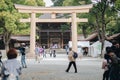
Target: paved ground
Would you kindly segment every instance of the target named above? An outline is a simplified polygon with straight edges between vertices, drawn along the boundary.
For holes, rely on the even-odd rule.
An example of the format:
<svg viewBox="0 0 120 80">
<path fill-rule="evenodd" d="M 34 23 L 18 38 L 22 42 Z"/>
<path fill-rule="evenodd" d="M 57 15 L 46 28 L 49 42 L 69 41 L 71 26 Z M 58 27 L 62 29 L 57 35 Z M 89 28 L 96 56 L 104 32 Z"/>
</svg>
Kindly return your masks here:
<svg viewBox="0 0 120 80">
<path fill-rule="evenodd" d="M 74 70 L 72 65 L 71 69 L 69 73 L 66 73 L 65 71 L 68 65 L 67 55 L 63 54 L 58 54 L 56 58 L 50 58 L 48 54 L 47 57 L 48 58 L 43 58 L 40 63 L 35 62 L 35 60 L 33 59 L 27 59 L 28 68 L 24 68 L 23 71 L 22 75 L 20 77 L 21 79 L 19 80 L 102 80 L 102 76 L 103 70 L 101 68 L 102 59 L 98 58 L 83 57 L 80 61 L 80 59 L 77 59 L 77 63 L 78 73 L 74 73 Z"/>
</svg>

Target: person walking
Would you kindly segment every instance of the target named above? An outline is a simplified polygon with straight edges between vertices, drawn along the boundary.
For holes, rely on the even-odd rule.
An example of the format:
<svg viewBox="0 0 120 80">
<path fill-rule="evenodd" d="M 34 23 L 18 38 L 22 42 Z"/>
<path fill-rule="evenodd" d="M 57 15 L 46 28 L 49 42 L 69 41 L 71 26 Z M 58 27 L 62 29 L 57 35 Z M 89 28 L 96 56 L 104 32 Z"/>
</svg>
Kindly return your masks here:
<svg viewBox="0 0 120 80">
<path fill-rule="evenodd" d="M 69 46 L 67 45 L 65 46 L 66 52 L 67 56 L 69 52 Z"/>
<path fill-rule="evenodd" d="M 45 48 L 45 46 L 43 46 L 43 59 L 45 57 L 46 59 L 46 54 L 47 52 Z"/>
<path fill-rule="evenodd" d="M 41 45 L 39 48 L 39 54 L 42 59 L 43 53 L 43 49 Z"/>
<path fill-rule="evenodd" d="M 7 60 L 3 62 L 2 70 L 1 74 L 2 72 L 2 80 L 19 80 L 19 76 L 21 75 L 21 70 L 22 70 L 20 62 L 17 60 L 17 56 L 18 54 L 16 50 L 17 49 L 10 49 L 7 53 Z"/>
<path fill-rule="evenodd" d="M 21 44 L 20 48 L 19 48 L 21 55 L 21 63 L 23 68 L 27 68 L 26 59 L 26 55 L 25 51 L 24 44 Z"/>
<path fill-rule="evenodd" d="M 54 48 L 53 53 L 53 57 L 56 57 L 56 50 Z"/>
<path fill-rule="evenodd" d="M 70 49 L 68 56 L 69 61 L 68 68 L 67 67 L 66 72 L 69 72 L 69 70 L 73 63 L 74 70 L 75 68 L 75 73 L 77 73 L 76 60 L 77 59 L 73 57 L 74 52 L 73 52 L 71 48 Z"/>
<path fill-rule="evenodd" d="M 35 50 L 35 58 L 36 62 L 40 63 L 40 58 L 39 47 L 40 46 L 36 45 Z"/>
<path fill-rule="evenodd" d="M 52 56 L 52 49 L 50 47 L 49 52 L 51 58 Z"/>
</svg>

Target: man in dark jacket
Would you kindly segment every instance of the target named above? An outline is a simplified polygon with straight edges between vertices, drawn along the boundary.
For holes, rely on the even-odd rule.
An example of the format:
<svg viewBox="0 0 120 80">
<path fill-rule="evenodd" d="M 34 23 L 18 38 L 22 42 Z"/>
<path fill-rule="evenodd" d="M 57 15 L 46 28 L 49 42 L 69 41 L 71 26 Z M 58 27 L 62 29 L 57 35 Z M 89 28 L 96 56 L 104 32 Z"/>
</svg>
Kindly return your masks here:
<svg viewBox="0 0 120 80">
<path fill-rule="evenodd" d="M 110 65 L 111 63 L 110 74 L 110 80 L 120 80 L 120 68 L 119 70 L 120 66 L 120 62 L 119 64 L 120 58 L 117 57 L 113 51 L 109 51 L 108 54 L 110 57 L 111 61 Z"/>
<path fill-rule="evenodd" d="M 118 42 L 114 40 L 112 43 L 113 45 L 111 47 L 112 50 L 119 59 L 120 57 L 120 46 Z"/>
<path fill-rule="evenodd" d="M 27 68 L 27 66 L 25 56 L 26 55 L 25 51 L 24 44 L 21 44 L 20 48 L 19 48 L 21 55 L 21 63 L 23 68 Z"/>
</svg>

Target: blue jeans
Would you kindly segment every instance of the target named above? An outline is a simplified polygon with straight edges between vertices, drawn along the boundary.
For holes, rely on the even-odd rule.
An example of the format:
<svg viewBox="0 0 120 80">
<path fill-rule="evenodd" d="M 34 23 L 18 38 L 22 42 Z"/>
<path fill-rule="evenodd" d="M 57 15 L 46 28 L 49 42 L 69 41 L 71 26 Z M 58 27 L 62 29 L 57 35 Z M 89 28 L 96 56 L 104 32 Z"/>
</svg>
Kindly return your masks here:
<svg viewBox="0 0 120 80">
<path fill-rule="evenodd" d="M 21 58 L 21 63 L 23 68 L 26 68 L 27 67 L 25 57 L 25 55 L 22 55 Z"/>
</svg>

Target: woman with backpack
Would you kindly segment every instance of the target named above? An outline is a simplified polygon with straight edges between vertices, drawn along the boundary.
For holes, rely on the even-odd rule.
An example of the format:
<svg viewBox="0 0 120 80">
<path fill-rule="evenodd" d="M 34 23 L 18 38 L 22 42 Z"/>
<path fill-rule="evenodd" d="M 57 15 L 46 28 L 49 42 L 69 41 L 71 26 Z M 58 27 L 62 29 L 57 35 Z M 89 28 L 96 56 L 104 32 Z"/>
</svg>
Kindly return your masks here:
<svg viewBox="0 0 120 80">
<path fill-rule="evenodd" d="M 69 72 L 70 66 L 71 68 L 72 64 L 75 70 L 75 73 L 77 73 L 76 60 L 77 59 L 73 57 L 74 53 L 74 51 L 72 51 L 71 47 L 68 55 L 69 63 L 67 70 L 66 68 L 66 72 Z"/>
</svg>

